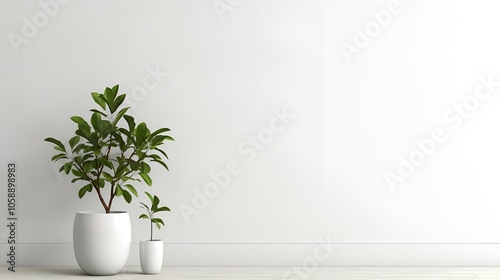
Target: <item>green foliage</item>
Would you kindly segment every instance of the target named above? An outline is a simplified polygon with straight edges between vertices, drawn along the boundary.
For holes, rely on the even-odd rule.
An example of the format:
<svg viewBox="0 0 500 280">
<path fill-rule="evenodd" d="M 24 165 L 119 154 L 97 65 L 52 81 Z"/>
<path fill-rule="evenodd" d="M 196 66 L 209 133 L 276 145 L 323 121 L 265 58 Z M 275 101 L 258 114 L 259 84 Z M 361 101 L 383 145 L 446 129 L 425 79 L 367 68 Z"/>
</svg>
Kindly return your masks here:
<svg viewBox="0 0 500 280">
<path fill-rule="evenodd" d="M 57 153 L 50 159 L 55 162 L 63 159 L 64 163 L 59 171 L 75 176 L 71 182 L 84 181 L 84 186 L 79 190 L 78 195 L 81 199 L 88 192 L 95 190 L 107 214 L 111 211 L 112 202 L 115 197 L 122 197 L 129 204 L 132 200 L 132 195 L 139 196 L 132 182 L 145 182 L 149 187 L 154 183 L 149 175 L 151 169 L 149 162 L 157 163 L 168 171 L 168 167 L 164 160 L 168 158 L 167 154 L 160 148 L 166 141 L 171 141 L 175 139 L 163 133 L 170 132 L 169 128 L 161 128 L 151 132 L 143 121 L 137 125 L 133 117 L 126 114 L 130 107 L 121 108 L 127 94 L 118 94 L 119 84 L 111 88 L 106 88 L 103 94 L 95 92 L 91 93 L 92 98 L 99 108 L 90 110 L 92 113 L 88 121 L 78 115 L 70 118 L 77 126 L 75 134 L 69 141 L 67 146 L 57 139 L 49 137 L 44 140 L 53 144 Z M 106 200 L 102 193 L 104 188 L 110 188 L 109 196 Z"/>
<path fill-rule="evenodd" d="M 165 225 L 162 219 L 158 218 L 155 217 L 154 214 L 165 211 L 170 211 L 169 207 L 163 206 L 159 207 L 160 200 L 156 195 L 152 195 L 146 191 L 145 192 L 145 193 L 148 197 L 151 203 L 151 207 L 142 202 L 140 202 L 141 206 L 145 211 L 146 209 L 146 214 L 141 214 L 138 219 L 146 219 L 150 220 L 151 228 L 150 240 L 153 240 L 153 224 L 156 225 L 157 229 L 161 229 L 161 226 L 165 226 Z"/>
</svg>

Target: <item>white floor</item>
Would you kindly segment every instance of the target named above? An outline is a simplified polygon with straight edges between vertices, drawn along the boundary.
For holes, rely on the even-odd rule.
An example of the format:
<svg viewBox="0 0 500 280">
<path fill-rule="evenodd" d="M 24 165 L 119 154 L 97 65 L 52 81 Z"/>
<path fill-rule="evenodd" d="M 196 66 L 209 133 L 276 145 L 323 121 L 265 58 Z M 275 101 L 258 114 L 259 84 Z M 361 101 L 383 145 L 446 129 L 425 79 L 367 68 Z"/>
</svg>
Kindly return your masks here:
<svg viewBox="0 0 500 280">
<path fill-rule="evenodd" d="M 140 268 L 130 267 L 125 269 L 121 274 L 105 277 L 89 277 L 83 274 L 79 268 L 37 268 L 19 267 L 15 273 L 8 271 L 6 267 L 0 267 L 0 279 L 87 279 L 92 278 L 99 279 L 128 280 L 151 279 L 195 279 L 199 280 L 206 279 L 232 279 L 236 280 L 265 279 L 289 279 L 328 280 L 332 279 L 351 280 L 373 279 L 408 280 L 414 280 L 418 279 L 431 280 L 445 279 L 449 280 L 472 279 L 500 279 L 500 268 L 494 267 L 332 267 L 310 268 L 297 268 L 293 274 L 293 268 L 274 267 L 165 267 L 159 275 L 142 275 Z"/>
</svg>

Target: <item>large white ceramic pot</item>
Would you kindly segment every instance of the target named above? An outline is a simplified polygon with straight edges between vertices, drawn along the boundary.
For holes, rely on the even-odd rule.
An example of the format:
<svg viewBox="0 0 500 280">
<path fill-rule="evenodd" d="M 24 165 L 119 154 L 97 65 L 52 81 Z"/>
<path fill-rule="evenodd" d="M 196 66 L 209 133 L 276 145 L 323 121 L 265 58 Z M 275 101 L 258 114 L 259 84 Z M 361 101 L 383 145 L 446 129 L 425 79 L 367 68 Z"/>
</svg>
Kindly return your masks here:
<svg viewBox="0 0 500 280">
<path fill-rule="evenodd" d="M 145 274 L 157 274 L 161 271 L 163 260 L 163 240 L 159 239 L 152 240 L 140 240 L 140 260 L 142 272 Z"/>
<path fill-rule="evenodd" d="M 86 273 L 90 275 L 113 275 L 118 273 L 123 269 L 128 259 L 131 242 L 131 227 L 129 214 L 126 212 L 96 213 L 90 212 L 78 212 L 75 217 L 73 231 L 73 244 L 75 256 L 79 266 Z"/>
</svg>

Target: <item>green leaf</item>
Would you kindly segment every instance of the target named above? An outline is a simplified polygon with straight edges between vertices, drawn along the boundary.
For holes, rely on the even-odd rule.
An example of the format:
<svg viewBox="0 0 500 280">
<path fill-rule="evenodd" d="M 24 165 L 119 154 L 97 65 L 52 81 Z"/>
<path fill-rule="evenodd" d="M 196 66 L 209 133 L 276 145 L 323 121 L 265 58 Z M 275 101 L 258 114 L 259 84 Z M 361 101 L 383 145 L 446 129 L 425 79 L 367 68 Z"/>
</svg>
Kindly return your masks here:
<svg viewBox="0 0 500 280">
<path fill-rule="evenodd" d="M 165 225 L 162 219 L 158 218 L 154 218 L 152 219 L 151 220 L 151 221 L 158 224 L 162 224 L 163 226 Z"/>
<path fill-rule="evenodd" d="M 132 134 L 129 131 L 124 128 L 118 128 L 118 131 L 127 136 L 127 140 L 133 140 L 134 140 L 134 144 L 135 142 L 136 141 L 132 138 Z M 128 141 L 127 141 L 127 143 L 131 143 Z"/>
<path fill-rule="evenodd" d="M 108 119 L 103 119 L 105 120 L 102 120 L 100 126 L 101 124 L 100 130 L 105 133 L 106 133 L 106 135 L 114 131 L 114 128 L 110 121 L 106 120 Z"/>
<path fill-rule="evenodd" d="M 161 133 L 170 131 L 170 129 L 168 128 L 161 128 L 157 130 L 151 134 L 149 138 L 152 139 L 157 135 Z"/>
<path fill-rule="evenodd" d="M 88 138 L 90 134 L 90 127 L 86 127 L 83 125 L 78 125 L 78 129 L 79 130 L 75 131 L 75 135 L 76 134 L 83 137 L 88 140 Z"/>
<path fill-rule="evenodd" d="M 78 144 L 73 150 L 74 153 L 77 153 L 82 150 L 85 146 L 85 144 L 81 143 L 82 144 Z"/>
<path fill-rule="evenodd" d="M 139 203 L 149 212 L 150 210 L 148 206 L 142 202 Z"/>
<path fill-rule="evenodd" d="M 86 185 L 79 190 L 78 195 L 80 199 L 84 196 L 86 192 L 90 192 L 92 191 L 92 187 L 91 184 L 87 184 L 89 185 Z"/>
<path fill-rule="evenodd" d="M 114 100 L 118 93 L 119 88 L 119 84 L 115 85 L 111 90 L 113 95 L 113 100 Z"/>
<path fill-rule="evenodd" d="M 76 136 L 72 137 L 69 141 L 69 143 L 72 150 L 79 142 L 80 140 L 80 137 L 79 136 Z"/>
<path fill-rule="evenodd" d="M 91 153 L 87 153 L 89 154 L 85 154 L 81 160 L 84 161 L 89 159 L 95 156 Z"/>
<path fill-rule="evenodd" d="M 155 154 L 151 154 L 147 156 L 153 160 L 161 160 L 161 157 L 159 155 Z"/>
<path fill-rule="evenodd" d="M 115 172 L 115 176 L 118 177 L 122 177 L 123 174 L 129 170 L 126 165 L 119 165 Z M 123 177 L 122 180 L 124 179 Z"/>
<path fill-rule="evenodd" d="M 91 123 L 94 128 L 95 131 L 100 131 L 101 125 L 101 115 L 98 113 L 96 113 L 94 112 L 91 117 Z"/>
<path fill-rule="evenodd" d="M 71 172 L 72 172 L 74 176 L 78 177 L 87 178 L 87 175 L 83 173 L 76 169 L 72 169 Z"/>
<path fill-rule="evenodd" d="M 113 176 L 112 177 L 109 173 L 105 172 L 102 172 L 102 176 L 107 180 L 105 181 L 111 182 L 109 183 L 113 182 L 114 179 Z"/>
<path fill-rule="evenodd" d="M 126 177 L 122 177 L 122 178 L 124 182 L 128 180 L 136 181 L 141 182 L 141 180 L 131 177 L 125 176 Z"/>
<path fill-rule="evenodd" d="M 131 107 L 128 107 L 124 108 L 118 112 L 113 122 L 113 127 L 114 125 L 115 127 L 118 122 L 130 108 Z"/>
<path fill-rule="evenodd" d="M 87 191 L 86 192 L 86 187 L 84 187 L 79 190 L 78 195 L 80 199 L 84 196 Z"/>
<path fill-rule="evenodd" d="M 156 212 L 160 201 L 158 197 L 155 194 L 154 199 L 154 201 L 152 207 L 152 211 L 155 212 Z"/>
<path fill-rule="evenodd" d="M 77 177 L 79 178 L 75 178 L 71 180 L 71 183 L 74 183 L 80 180 L 85 181 L 85 179 L 81 178 Z"/>
<path fill-rule="evenodd" d="M 106 87 L 103 94 L 104 98 L 109 107 L 110 103 L 110 102 L 114 101 L 114 100 L 116 96 L 116 92 L 112 91 L 112 89 L 108 87 Z"/>
<path fill-rule="evenodd" d="M 111 110 L 112 112 L 112 106 L 113 98 L 111 90 L 109 87 L 106 87 L 103 94 L 103 99 L 107 105 L 110 112 Z"/>
<path fill-rule="evenodd" d="M 131 192 L 137 197 L 138 197 L 138 193 L 136 189 L 131 185 L 129 184 L 124 185 L 125 189 L 126 188 Z"/>
<path fill-rule="evenodd" d="M 123 150 L 127 149 L 126 145 L 121 135 L 121 134 L 116 131 L 112 133 L 112 134 L 119 146 L 121 150 Z"/>
<path fill-rule="evenodd" d="M 149 174 L 151 170 L 150 166 L 145 162 L 142 162 L 141 165 L 141 172 L 145 174 Z"/>
<path fill-rule="evenodd" d="M 66 151 L 65 148 L 65 146 L 58 140 L 50 137 L 43 140 L 54 144 L 58 147 L 64 152 Z"/>
<path fill-rule="evenodd" d="M 87 139 L 94 147 L 98 148 L 100 147 L 99 142 L 99 137 L 97 133 L 96 132 L 92 132 L 88 137 Z"/>
<path fill-rule="evenodd" d="M 154 159 L 153 162 L 156 162 L 160 164 L 168 171 L 169 171 L 169 169 L 167 165 L 163 161 Z"/>
<path fill-rule="evenodd" d="M 89 173 L 92 169 L 94 166 L 94 162 L 92 161 L 86 161 L 82 163 L 83 168 L 85 173 Z"/>
<path fill-rule="evenodd" d="M 144 153 L 143 150 L 146 151 L 146 150 L 143 146 L 142 149 L 138 149 L 140 148 L 136 149 L 135 153 L 136 152 L 138 159 L 139 157 L 138 163 L 139 161 L 142 162 L 143 160 L 145 155 L 145 151 Z"/>
<path fill-rule="evenodd" d="M 168 159 L 168 155 L 161 149 L 159 148 L 155 148 L 153 149 L 159 152 L 163 155 Z"/>
<path fill-rule="evenodd" d="M 58 146 L 54 146 L 54 149 L 61 152 L 66 152 L 65 149 Z"/>
<path fill-rule="evenodd" d="M 150 200 L 153 205 L 154 203 L 154 198 L 153 197 L 149 192 L 145 191 L 145 193 L 148 197 Z"/>
<path fill-rule="evenodd" d="M 115 108 L 116 111 L 118 109 L 125 99 L 126 94 L 122 94 L 122 95 L 117 96 L 113 103 L 113 107 Z"/>
<path fill-rule="evenodd" d="M 164 206 L 163 207 L 157 208 L 156 212 L 167 211 L 171 211 L 168 207 Z"/>
<path fill-rule="evenodd" d="M 113 166 L 111 162 L 105 158 L 99 158 L 99 162 L 103 165 L 109 168 L 109 169 L 113 169 Z"/>
<path fill-rule="evenodd" d="M 139 146 L 143 144 L 146 139 L 147 131 L 147 125 L 143 122 L 139 124 L 136 129 L 136 137 L 137 145 Z"/>
<path fill-rule="evenodd" d="M 105 117 L 108 117 L 106 116 L 108 115 L 103 112 L 96 109 L 92 109 L 89 111 L 96 113 L 97 113 Z"/>
<path fill-rule="evenodd" d="M 168 137 L 163 135 L 159 135 L 155 137 L 151 140 L 151 146 L 156 146 L 162 144 L 163 142 L 163 141 Z"/>
<path fill-rule="evenodd" d="M 139 174 L 147 185 L 150 186 L 152 186 L 152 181 L 149 175 L 146 174 L 141 172 L 140 174 L 139 172 Z"/>
<path fill-rule="evenodd" d="M 129 128 L 129 132 L 132 133 L 135 129 L 135 127 L 136 125 L 133 117 L 128 115 L 125 115 L 123 116 L 128 124 Z"/>
<path fill-rule="evenodd" d="M 131 203 L 132 200 L 132 196 L 131 195 L 128 191 L 124 190 L 123 191 L 123 196 L 125 200 L 127 203 Z"/>
<path fill-rule="evenodd" d="M 117 184 L 115 191 L 115 195 L 118 196 L 122 196 L 123 194 L 123 189 L 118 185 Z"/>
<path fill-rule="evenodd" d="M 79 125 L 90 128 L 89 124 L 81 117 L 79 116 L 72 116 L 70 119 Z"/>
<path fill-rule="evenodd" d="M 51 159 L 51 161 L 55 161 L 54 162 L 58 161 L 58 160 L 63 158 L 67 159 L 68 158 L 65 153 L 59 153 L 61 154 L 54 155 Z"/>
<path fill-rule="evenodd" d="M 69 162 L 63 165 L 64 171 L 67 174 L 69 174 L 73 165 L 73 164 L 72 160 L 71 162 Z"/>
<path fill-rule="evenodd" d="M 149 217 L 145 214 L 141 214 L 139 217 L 139 219 L 149 219 Z"/>
<path fill-rule="evenodd" d="M 127 161 L 129 164 L 131 170 L 139 170 L 140 168 L 140 164 L 138 162 L 131 159 L 128 159 Z"/>
<path fill-rule="evenodd" d="M 103 95 L 99 93 L 95 92 L 92 92 L 91 94 L 93 99 L 102 109 L 106 110 L 106 104 L 103 98 Z"/>
</svg>

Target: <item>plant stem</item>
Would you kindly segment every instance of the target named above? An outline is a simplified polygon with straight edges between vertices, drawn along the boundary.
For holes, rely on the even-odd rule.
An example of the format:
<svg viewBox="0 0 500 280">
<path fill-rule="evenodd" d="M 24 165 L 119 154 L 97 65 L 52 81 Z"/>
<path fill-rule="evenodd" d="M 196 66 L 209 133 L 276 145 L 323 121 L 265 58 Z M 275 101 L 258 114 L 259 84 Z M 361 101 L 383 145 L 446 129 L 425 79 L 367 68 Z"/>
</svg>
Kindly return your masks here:
<svg viewBox="0 0 500 280">
<path fill-rule="evenodd" d="M 101 192 L 100 193 L 100 188 L 97 184 L 97 186 L 94 186 L 94 187 L 96 190 L 98 194 L 100 201 L 104 208 L 106 213 L 110 213 L 110 207 L 107 205 L 106 204 L 104 198 L 103 199 Z"/>
<path fill-rule="evenodd" d="M 151 220 L 151 231 L 150 240 L 153 241 L 153 223 Z"/>
<path fill-rule="evenodd" d="M 114 184 L 111 182 L 110 181 L 111 186 L 109 203 L 108 204 L 108 208 L 106 213 L 109 213 L 111 209 L 112 203 L 115 195 L 114 194 Z M 111 133 L 110 135 L 110 138 L 108 144 L 109 144 L 107 152 L 105 158 L 108 162 L 109 161 L 109 157 L 112 145 L 113 138 Z M 99 175 L 101 174 L 104 168 L 104 165 L 102 165 Z"/>
<path fill-rule="evenodd" d="M 108 205 L 109 212 L 107 212 L 108 214 L 111 210 L 111 208 L 114 197 L 114 194 L 112 194 Z"/>
</svg>

